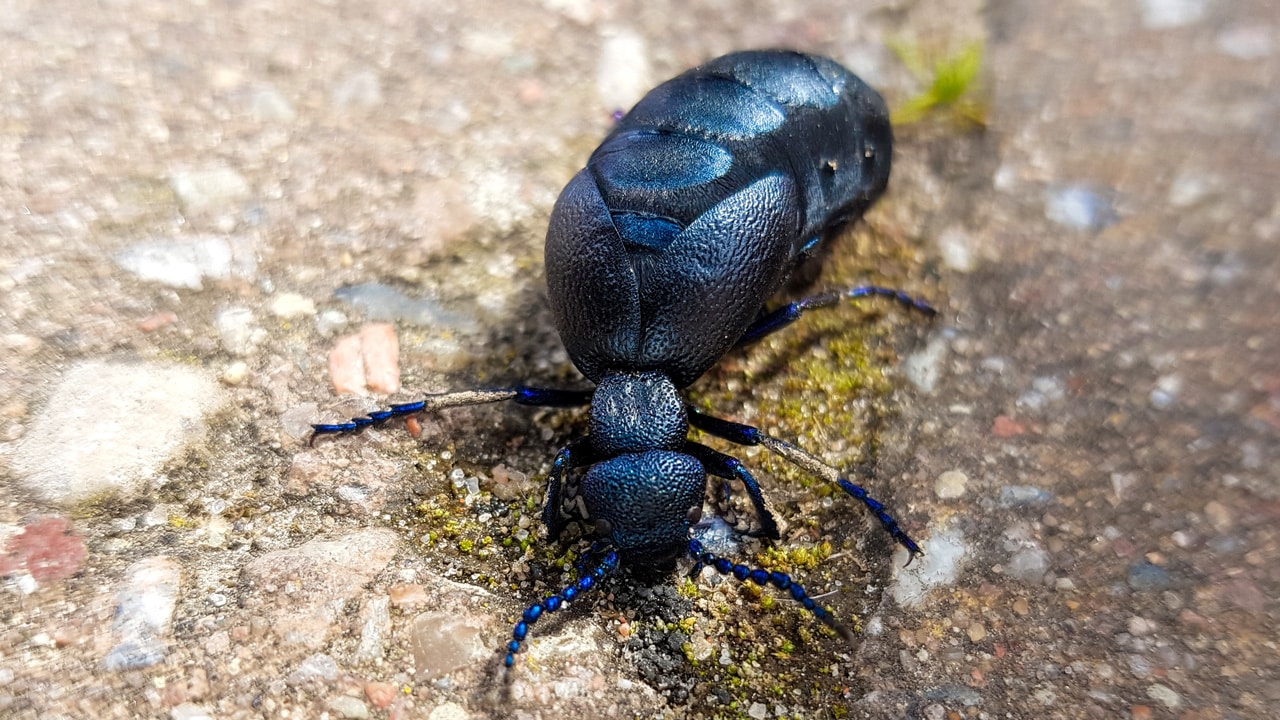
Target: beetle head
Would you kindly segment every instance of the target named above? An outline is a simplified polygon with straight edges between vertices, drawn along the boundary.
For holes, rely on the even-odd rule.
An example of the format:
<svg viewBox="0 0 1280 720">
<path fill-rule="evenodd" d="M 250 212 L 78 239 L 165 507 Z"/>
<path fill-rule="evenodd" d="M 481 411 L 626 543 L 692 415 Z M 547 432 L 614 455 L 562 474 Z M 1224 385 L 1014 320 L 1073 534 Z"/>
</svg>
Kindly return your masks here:
<svg viewBox="0 0 1280 720">
<path fill-rule="evenodd" d="M 660 565 L 669 563 L 675 556 L 686 551 L 691 525 L 700 520 L 706 487 L 706 472 L 698 459 L 682 453 L 664 450 L 651 450 L 646 452 L 622 454 L 591 466 L 583 478 L 581 487 L 586 507 L 599 535 L 610 540 L 623 556 L 639 565 Z"/>
</svg>

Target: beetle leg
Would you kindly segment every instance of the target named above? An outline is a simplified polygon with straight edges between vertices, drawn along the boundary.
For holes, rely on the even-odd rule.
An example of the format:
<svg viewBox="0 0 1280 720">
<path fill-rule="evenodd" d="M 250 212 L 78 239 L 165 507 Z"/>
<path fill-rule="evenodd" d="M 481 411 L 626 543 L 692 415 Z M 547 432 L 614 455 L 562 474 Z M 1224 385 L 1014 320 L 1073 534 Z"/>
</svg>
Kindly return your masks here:
<svg viewBox="0 0 1280 720">
<path fill-rule="evenodd" d="M 925 301 L 917 299 L 900 290 L 868 285 L 812 296 L 787 304 L 758 318 L 750 325 L 737 342 L 735 347 L 741 347 L 757 342 L 770 334 L 788 326 L 797 320 L 808 310 L 830 307 L 845 299 L 852 299 L 875 296 L 889 298 L 908 308 L 921 312 L 930 317 L 937 315 L 938 311 Z"/>
<path fill-rule="evenodd" d="M 558 538 L 565 525 L 562 513 L 564 475 L 567 470 L 591 464 L 597 460 L 590 446 L 589 437 L 584 437 L 573 441 L 557 453 L 547 477 L 546 500 L 543 511 L 543 523 L 547 530 L 549 539 Z"/>
<path fill-rule="evenodd" d="M 775 539 L 779 537 L 777 525 L 770 511 L 766 508 L 761 490 L 757 481 L 737 459 L 695 442 L 687 442 L 683 451 L 700 461 L 708 473 L 716 477 L 727 479 L 738 479 L 744 484 L 761 524 L 760 534 Z"/>
<path fill-rule="evenodd" d="M 521 405 L 555 407 L 568 407 L 584 405 L 590 402 L 593 390 L 564 390 L 517 386 L 512 388 L 473 390 L 431 395 L 415 402 L 390 405 L 389 409 L 372 412 L 363 417 L 354 418 L 347 422 L 326 424 L 313 424 L 313 432 L 308 442 L 312 445 L 318 436 L 336 434 L 352 434 L 370 426 L 381 425 L 390 419 L 456 407 L 468 406 L 509 400 Z"/>
<path fill-rule="evenodd" d="M 792 444 L 768 435 L 757 428 L 707 415 L 691 406 L 686 406 L 687 415 L 691 426 L 710 434 L 740 445 L 751 446 L 759 445 L 817 476 L 836 485 L 848 494 L 862 503 L 876 518 L 893 539 L 911 553 L 908 563 L 923 552 L 918 545 L 900 526 L 879 501 L 873 498 L 861 487 L 842 477 L 839 471 L 813 455 Z"/>
</svg>

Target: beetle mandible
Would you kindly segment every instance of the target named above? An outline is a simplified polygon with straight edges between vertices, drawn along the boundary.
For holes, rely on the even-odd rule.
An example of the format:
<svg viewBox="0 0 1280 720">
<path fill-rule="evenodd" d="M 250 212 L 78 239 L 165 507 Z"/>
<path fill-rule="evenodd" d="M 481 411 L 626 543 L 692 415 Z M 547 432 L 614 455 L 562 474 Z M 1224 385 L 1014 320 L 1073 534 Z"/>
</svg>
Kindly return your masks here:
<svg viewBox="0 0 1280 720">
<path fill-rule="evenodd" d="M 526 609 L 505 649 L 504 664 L 511 667 L 533 623 L 594 586 L 624 563 L 665 569 L 683 554 L 724 574 L 784 590 L 834 630 L 845 632 L 833 617 L 785 574 L 746 567 L 708 552 L 690 532 L 702 514 L 709 476 L 743 483 L 764 536 L 776 538 L 779 532 L 755 478 L 737 459 L 686 438 L 691 427 L 740 445 L 759 445 L 839 487 L 863 504 L 912 558 L 922 551 L 879 502 L 817 457 L 756 428 L 706 415 L 685 402 L 680 393 L 733 348 L 752 343 L 794 322 L 808 310 L 831 306 L 843 299 L 882 295 L 931 316 L 935 308 L 898 291 L 870 285 L 813 296 L 767 311 L 765 305 L 826 234 L 861 215 L 887 188 L 893 140 L 885 102 L 873 89 L 832 59 L 789 51 L 753 51 L 727 55 L 698 66 L 655 88 L 620 120 L 562 192 L 552 211 L 545 247 L 546 278 L 556 327 L 574 365 L 596 385 L 594 391 L 515 387 L 434 395 L 342 423 L 314 425 L 315 435 L 354 432 L 392 418 L 447 408 L 508 400 L 531 406 L 589 406 L 589 433 L 557 452 L 548 475 L 543 520 L 551 539 L 567 524 L 563 508 L 571 471 L 582 473 L 576 485 L 597 538 L 576 582 Z"/>
</svg>

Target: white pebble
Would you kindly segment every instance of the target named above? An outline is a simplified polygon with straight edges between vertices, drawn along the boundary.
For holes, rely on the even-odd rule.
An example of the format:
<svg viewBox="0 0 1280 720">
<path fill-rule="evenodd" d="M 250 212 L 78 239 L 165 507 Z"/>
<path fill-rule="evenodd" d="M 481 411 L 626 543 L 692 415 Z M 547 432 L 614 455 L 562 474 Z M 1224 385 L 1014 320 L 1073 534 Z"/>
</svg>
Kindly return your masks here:
<svg viewBox="0 0 1280 720">
<path fill-rule="evenodd" d="M 270 305 L 270 312 L 277 317 L 288 319 L 316 315 L 316 307 L 313 300 L 295 293 L 281 293 L 273 298 Z"/>
<path fill-rule="evenodd" d="M 186 210 L 195 212 L 221 208 L 250 197 L 251 192 L 247 181 L 234 169 L 226 167 L 210 167 L 205 169 L 175 171 L 170 178 L 170 185 Z"/>
<path fill-rule="evenodd" d="M 1144 26 L 1150 29 L 1169 29 L 1189 25 L 1198 21 L 1204 16 L 1206 9 L 1206 0 L 1142 0 L 1142 14 Z"/>
<path fill-rule="evenodd" d="M 926 554 L 904 569 L 900 558 L 895 558 L 896 575 L 892 592 L 896 602 L 905 607 L 917 607 L 923 603 L 927 595 L 932 589 L 953 584 L 959 576 L 968 549 L 963 531 L 954 526 L 932 532 L 921 544 Z M 898 555 L 906 554 L 904 549 Z"/>
<path fill-rule="evenodd" d="M 935 494 L 941 499 L 954 499 L 965 495 L 968 478 L 964 473 L 957 470 L 950 470 L 940 474 L 935 483 Z"/>
<path fill-rule="evenodd" d="M 607 31 L 602 45 L 597 74 L 597 87 L 601 103 L 607 111 L 630 109 L 653 85 L 647 49 L 643 37 L 628 28 L 614 28 Z"/>
</svg>

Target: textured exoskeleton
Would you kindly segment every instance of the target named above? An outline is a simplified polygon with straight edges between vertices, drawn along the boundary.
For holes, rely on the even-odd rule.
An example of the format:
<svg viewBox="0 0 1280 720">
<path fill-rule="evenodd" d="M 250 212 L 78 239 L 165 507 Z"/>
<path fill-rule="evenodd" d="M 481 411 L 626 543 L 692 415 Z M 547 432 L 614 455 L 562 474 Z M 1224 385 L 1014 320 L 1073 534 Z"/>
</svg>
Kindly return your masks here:
<svg viewBox="0 0 1280 720">
<path fill-rule="evenodd" d="M 563 191 L 553 210 L 545 248 L 549 296 L 560 335 L 574 364 L 593 382 L 617 371 L 659 370 L 679 388 L 689 386 L 735 344 L 787 277 L 799 257 L 823 231 L 858 216 L 884 191 L 890 174 L 892 135 L 885 103 L 875 91 L 831 59 L 793 52 L 756 51 L 728 55 L 694 68 L 652 90 L 618 124 Z"/>
<path fill-rule="evenodd" d="M 790 324 L 807 310 L 832 305 L 844 298 L 883 295 L 931 315 L 933 308 L 898 291 L 868 285 L 812 297 L 765 312 L 764 305 L 826 232 L 857 217 L 885 191 L 890 171 L 892 136 L 885 104 L 876 92 L 831 59 L 786 50 L 730 54 L 699 66 L 654 89 L 626 114 L 561 194 L 553 210 L 545 248 L 547 283 L 557 329 L 572 361 L 596 386 L 594 392 L 519 387 L 440 394 L 341 423 L 314 426 L 317 434 L 353 432 L 398 416 L 499 400 L 543 406 L 591 405 L 589 434 L 559 450 L 548 478 L 543 520 L 552 538 L 560 534 L 570 472 L 584 470 L 576 485 L 599 540 L 577 582 L 527 608 L 504 651 L 509 667 L 535 621 L 590 589 L 622 563 L 665 568 L 682 553 L 723 573 L 785 591 L 834 629 L 843 628 L 786 574 L 752 569 L 709 553 L 690 533 L 702 514 L 709 475 L 743 483 L 764 535 L 778 534 L 757 482 L 738 460 L 687 438 L 691 426 L 741 445 L 760 445 L 836 485 L 863 504 L 913 557 L 920 549 L 877 500 L 815 456 L 751 427 L 704 415 L 686 404 L 679 394 L 735 345 L 744 345 Z"/>
</svg>

